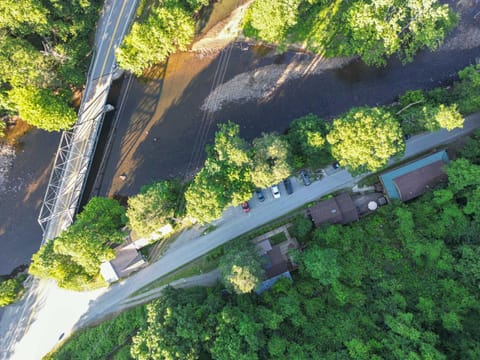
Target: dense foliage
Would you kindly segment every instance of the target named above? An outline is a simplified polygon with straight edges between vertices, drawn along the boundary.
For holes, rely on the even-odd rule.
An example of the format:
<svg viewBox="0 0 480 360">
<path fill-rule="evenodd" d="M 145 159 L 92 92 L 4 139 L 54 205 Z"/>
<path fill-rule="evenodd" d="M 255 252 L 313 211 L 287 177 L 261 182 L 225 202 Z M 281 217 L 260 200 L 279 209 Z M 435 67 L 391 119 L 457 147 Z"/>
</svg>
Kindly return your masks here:
<svg viewBox="0 0 480 360">
<path fill-rule="evenodd" d="M 253 179 L 255 186 L 262 188 L 266 188 L 281 181 L 291 175 L 292 171 L 290 164 L 290 147 L 286 138 L 275 133 L 264 133 L 261 137 L 257 138 L 252 141 L 253 151 L 253 172 L 255 175 Z"/>
<path fill-rule="evenodd" d="M 197 9 L 202 6 L 205 1 L 190 1 L 186 4 L 178 0 L 169 0 L 154 5 L 145 20 L 135 23 L 130 32 L 125 38 L 123 43 L 117 51 L 116 57 L 120 67 L 137 75 L 141 75 L 145 69 L 155 64 L 165 61 L 170 54 L 179 50 L 184 51 L 193 39 L 194 31 L 194 21 L 191 15 L 192 12 L 188 5 L 192 6 Z"/>
<path fill-rule="evenodd" d="M 69 128 L 76 121 L 75 112 L 69 106 L 72 96 L 72 89 L 79 88 L 83 83 L 91 48 L 89 41 L 98 17 L 99 2 L 95 0 L 75 0 L 71 1 L 61 0 L 22 0 L 18 1 L 4 0 L 0 5 L 0 113 L 17 113 L 30 124 L 51 131 Z"/>
<path fill-rule="evenodd" d="M 47 89 L 41 89 L 34 87 L 28 87 L 24 88 L 16 87 L 8 92 L 9 98 L 13 103 L 16 110 L 21 118 L 30 124 L 48 131 L 53 131 L 74 125 L 76 118 L 76 114 L 72 107 L 68 106 L 68 98 L 70 94 L 64 91 L 55 93 Z"/>
<path fill-rule="evenodd" d="M 343 358 L 350 359 L 397 359 L 420 358 L 443 359 L 451 358 L 476 359 L 480 354 L 480 340 L 476 325 L 480 318 L 479 292 L 480 246 L 477 235 L 480 228 L 480 208 L 477 200 L 464 202 L 480 190 L 480 167 L 461 160 L 449 166 L 449 187 L 428 194 L 411 204 L 394 204 L 381 209 L 378 213 L 349 226 L 331 226 L 313 231 L 306 249 L 297 256 L 301 266 L 293 285 L 283 281 L 261 296 L 232 296 L 226 299 L 221 297 L 217 290 L 210 292 L 200 289 L 192 292 L 172 291 L 161 301 L 149 305 L 150 318 L 147 328 L 135 336 L 132 354 L 138 359 L 169 358 L 200 358 L 206 353 L 213 359 L 255 358 L 308 359 L 314 358 L 331 359 Z"/>
<path fill-rule="evenodd" d="M 136 359 L 351 359 L 478 359 L 480 355 L 480 336 L 477 330 L 480 314 L 478 299 L 480 293 L 480 157 L 468 151 L 470 158 L 452 161 L 446 168 L 449 178 L 445 187 L 436 189 L 409 203 L 395 202 L 348 226 L 332 225 L 314 229 L 301 218 L 295 221 L 293 232 L 302 238 L 304 249 L 294 254 L 300 269 L 294 274 L 294 283 L 284 278 L 260 296 L 253 294 L 224 293 L 221 286 L 210 289 L 198 288 L 186 290 L 167 289 L 162 298 L 147 305 L 148 317 L 136 320 L 135 324 L 143 324 L 129 345 L 132 356 Z M 66 345 L 93 359 L 100 359 L 118 346 L 122 346 L 122 354 L 126 354 L 125 337 L 120 338 L 100 336 L 95 340 Z M 474 135 L 471 140 L 478 145 L 480 137 Z M 92 350 L 105 347 L 100 355 Z"/>
<path fill-rule="evenodd" d="M 174 217 L 179 215 L 177 210 L 181 201 L 181 192 L 178 184 L 172 181 L 160 181 L 149 185 L 142 187 L 139 194 L 133 196 L 128 199 L 128 208 L 126 214 L 128 221 L 129 228 L 134 231 L 139 236 L 146 237 L 158 230 L 163 226 L 168 224 L 172 221 Z"/>
<path fill-rule="evenodd" d="M 24 290 L 23 282 L 27 279 L 25 274 L 18 274 L 15 278 L 4 280 L 0 280 L 0 307 L 8 305 L 18 300 L 22 294 Z"/>
<path fill-rule="evenodd" d="M 83 290 L 101 283 L 99 275 L 101 261 L 114 259 L 114 252 L 112 245 L 121 243 L 124 239 L 124 235 L 119 229 L 126 223 L 125 210 L 116 200 L 95 197 L 91 200 L 77 217 L 76 221 L 56 238 L 43 245 L 37 253 L 32 256 L 32 261 L 29 271 L 32 275 L 42 278 L 55 279 L 60 287 L 78 290 Z"/>
<path fill-rule="evenodd" d="M 223 210 L 230 205 L 235 206 L 250 198 L 253 188 L 248 143 L 239 136 L 239 126 L 231 122 L 219 125 L 219 129 L 216 134 L 214 145 L 207 148 L 207 159 L 203 167 L 185 193 L 188 215 L 202 222 L 208 222 L 220 217 Z"/>
<path fill-rule="evenodd" d="M 380 108 L 354 108 L 342 117 L 334 120 L 330 131 L 327 136 L 327 140 L 331 145 L 332 156 L 339 161 L 340 165 L 345 166 L 355 172 L 376 171 L 385 166 L 391 157 L 402 152 L 404 148 L 403 135 L 398 121 L 388 112 Z"/>
<path fill-rule="evenodd" d="M 295 168 L 308 167 L 314 169 L 327 165 L 333 161 L 330 151 L 329 145 L 326 139 L 327 129 L 326 122 L 322 120 L 312 113 L 306 116 L 293 120 L 289 127 L 287 138 L 291 146 L 292 162 Z"/>
<path fill-rule="evenodd" d="M 145 306 L 140 306 L 131 310 L 127 310 L 114 319 L 106 321 L 98 326 L 84 330 L 75 335 L 70 339 L 57 351 L 46 356 L 44 360 L 65 360 L 106 359 L 113 355 L 115 360 L 126 360 L 131 359 L 129 348 L 131 338 L 140 328 L 146 324 L 146 311 Z"/>
<path fill-rule="evenodd" d="M 455 103 L 449 106 L 443 104 L 439 104 L 428 98 L 428 92 L 426 95 L 422 90 L 407 91 L 403 96 L 400 97 L 399 102 L 402 107 L 396 114 L 401 124 L 402 128 L 405 133 L 416 133 L 424 131 L 434 131 L 443 128 L 450 130 L 463 126 L 464 119 L 458 110 L 458 106 Z"/>
<path fill-rule="evenodd" d="M 255 0 L 249 8 L 244 19 L 244 31 L 245 35 L 284 46 L 289 43 L 296 42 L 317 53 L 330 56 L 341 56 L 360 55 L 367 64 L 384 65 L 389 57 L 395 53 L 405 62 L 411 61 L 416 53 L 423 48 L 436 49 L 443 41 L 447 32 L 455 26 L 457 18 L 447 5 L 441 5 L 437 0 L 416 0 L 412 1 L 394 0 L 357 0 L 353 1 L 337 0 Z"/>
<path fill-rule="evenodd" d="M 224 285 L 229 289 L 239 294 L 250 293 L 262 282 L 264 273 L 263 264 L 258 254 L 258 251 L 250 241 L 245 242 L 240 242 L 231 244 L 226 248 L 223 256 L 220 260 L 219 267 Z"/>
</svg>

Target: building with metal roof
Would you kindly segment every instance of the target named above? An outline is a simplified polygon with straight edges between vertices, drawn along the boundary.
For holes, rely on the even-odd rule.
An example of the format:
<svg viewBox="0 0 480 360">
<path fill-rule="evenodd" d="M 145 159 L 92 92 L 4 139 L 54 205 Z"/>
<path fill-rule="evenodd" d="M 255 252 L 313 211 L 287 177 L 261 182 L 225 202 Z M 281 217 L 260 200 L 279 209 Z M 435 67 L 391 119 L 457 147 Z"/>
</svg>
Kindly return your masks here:
<svg viewBox="0 0 480 360">
<path fill-rule="evenodd" d="M 447 176 L 444 170 L 444 166 L 449 160 L 448 155 L 445 150 L 438 152 L 395 169 L 379 176 L 380 180 L 389 199 L 397 199 L 403 201 L 407 201 L 416 198 L 439 184 L 447 180 Z"/>
</svg>

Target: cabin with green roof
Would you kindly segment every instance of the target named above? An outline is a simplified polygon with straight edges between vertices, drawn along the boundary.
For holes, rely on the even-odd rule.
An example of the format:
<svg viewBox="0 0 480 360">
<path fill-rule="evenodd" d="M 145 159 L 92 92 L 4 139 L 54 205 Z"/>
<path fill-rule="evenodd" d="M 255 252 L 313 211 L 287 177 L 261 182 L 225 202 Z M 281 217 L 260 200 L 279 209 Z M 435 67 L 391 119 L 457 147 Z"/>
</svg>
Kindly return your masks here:
<svg viewBox="0 0 480 360">
<path fill-rule="evenodd" d="M 417 197 L 441 183 L 447 180 L 447 176 L 444 170 L 444 165 L 449 162 L 448 154 L 444 150 L 428 156 L 402 166 L 379 176 L 385 192 L 389 199 L 397 199 L 403 201 L 408 201 Z"/>
</svg>

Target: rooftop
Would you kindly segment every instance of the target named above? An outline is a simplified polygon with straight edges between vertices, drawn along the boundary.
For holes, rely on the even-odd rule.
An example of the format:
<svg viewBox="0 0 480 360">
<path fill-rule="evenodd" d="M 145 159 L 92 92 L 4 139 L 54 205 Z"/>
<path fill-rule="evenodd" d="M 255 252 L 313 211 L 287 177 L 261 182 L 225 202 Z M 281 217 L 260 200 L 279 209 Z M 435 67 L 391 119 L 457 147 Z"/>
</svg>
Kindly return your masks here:
<svg viewBox="0 0 480 360">
<path fill-rule="evenodd" d="M 357 209 L 349 193 L 343 193 L 331 199 L 325 200 L 320 202 L 309 209 L 310 216 L 311 216 L 316 227 L 326 223 L 335 224 L 346 224 L 355 221 L 359 218 Z"/>
<path fill-rule="evenodd" d="M 398 199 L 404 201 L 410 200 L 421 195 L 439 183 L 446 180 L 447 176 L 443 168 L 448 161 L 448 155 L 444 150 L 405 165 L 384 174 L 379 177 L 384 187 L 385 191 L 390 199 Z"/>
</svg>

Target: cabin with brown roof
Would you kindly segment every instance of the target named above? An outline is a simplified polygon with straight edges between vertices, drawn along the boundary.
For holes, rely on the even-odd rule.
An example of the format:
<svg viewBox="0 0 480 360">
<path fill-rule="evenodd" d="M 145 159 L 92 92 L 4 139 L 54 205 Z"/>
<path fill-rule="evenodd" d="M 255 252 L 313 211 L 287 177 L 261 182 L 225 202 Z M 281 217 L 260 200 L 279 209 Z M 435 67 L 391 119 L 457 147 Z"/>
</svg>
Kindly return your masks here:
<svg viewBox="0 0 480 360">
<path fill-rule="evenodd" d="M 359 215 L 356 206 L 349 193 L 343 193 L 332 198 L 320 202 L 309 209 L 309 213 L 316 227 L 326 223 L 335 224 L 347 224 L 355 221 L 359 219 Z"/>
</svg>

